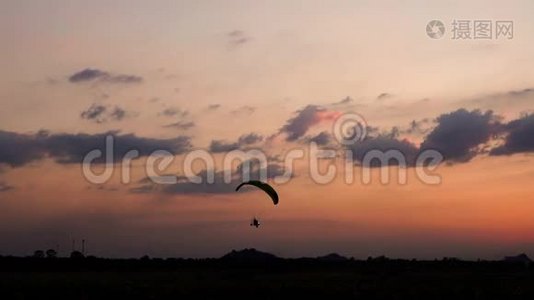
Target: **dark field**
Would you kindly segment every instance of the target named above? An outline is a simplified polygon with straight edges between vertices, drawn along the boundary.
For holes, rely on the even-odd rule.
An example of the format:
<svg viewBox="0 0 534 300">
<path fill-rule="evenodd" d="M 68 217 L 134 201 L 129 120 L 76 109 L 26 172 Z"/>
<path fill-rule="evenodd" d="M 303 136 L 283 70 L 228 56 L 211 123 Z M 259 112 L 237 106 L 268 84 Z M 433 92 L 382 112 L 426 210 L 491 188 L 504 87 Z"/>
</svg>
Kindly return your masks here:
<svg viewBox="0 0 534 300">
<path fill-rule="evenodd" d="M 3 299 L 100 299 L 104 297 L 114 299 L 227 299 L 275 299 L 293 297 L 301 298 L 352 299 L 466 299 L 534 299 L 534 269 L 527 264 L 503 262 L 470 262 L 454 260 L 425 261 L 391 260 L 382 258 L 363 261 L 340 259 L 293 259 L 289 260 L 270 257 L 253 258 L 229 257 L 201 260 L 167 259 L 148 259 L 114 260 L 94 258 L 5 258 L 0 258 L 0 286 Z"/>
</svg>

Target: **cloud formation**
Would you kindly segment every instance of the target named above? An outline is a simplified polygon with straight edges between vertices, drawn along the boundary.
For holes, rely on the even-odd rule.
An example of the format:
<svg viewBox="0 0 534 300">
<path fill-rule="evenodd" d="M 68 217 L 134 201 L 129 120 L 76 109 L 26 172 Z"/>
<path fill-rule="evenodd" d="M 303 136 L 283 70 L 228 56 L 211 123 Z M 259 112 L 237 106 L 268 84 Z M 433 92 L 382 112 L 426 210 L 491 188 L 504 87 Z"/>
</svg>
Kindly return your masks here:
<svg viewBox="0 0 534 300">
<path fill-rule="evenodd" d="M 18 167 L 24 165 L 33 161 L 42 159 L 44 157 L 45 153 L 42 146 L 39 141 L 39 134 L 36 135 L 22 134 L 0 130 L 0 165 L 5 164 L 14 167 Z"/>
<path fill-rule="evenodd" d="M 490 155 L 508 155 L 517 153 L 534 152 L 534 115 L 530 114 L 531 115 L 526 115 L 519 119 L 511 121 L 504 126 L 505 130 L 507 133 L 503 145 L 493 149 L 490 151 Z"/>
<path fill-rule="evenodd" d="M 399 139 L 400 131 L 394 127 L 390 132 L 369 137 L 364 140 L 348 147 L 353 151 L 353 156 L 356 161 L 361 162 L 366 154 L 372 150 L 379 150 L 383 152 L 390 150 L 398 150 L 403 154 L 408 166 L 414 166 L 418 155 L 426 150 L 435 150 L 443 154 L 443 160 L 451 163 L 466 162 L 481 153 L 490 140 L 497 134 L 504 131 L 498 117 L 491 111 L 483 112 L 479 110 L 468 111 L 463 108 L 452 112 L 440 115 L 436 120 L 436 125 L 425 138 L 419 147 L 407 139 Z M 528 128 L 525 132 L 521 129 L 518 133 L 519 144 L 523 146 L 524 139 L 528 134 Z M 511 122 L 507 130 L 511 133 L 507 136 L 512 137 L 515 122 Z M 417 122 L 412 122 L 412 132 L 420 127 Z M 514 151 L 507 151 L 495 149 L 491 152 L 495 154 Z M 532 151 L 533 149 L 527 145 L 521 149 Z M 510 146 L 509 149 L 517 149 L 517 146 Z M 398 164 L 393 159 L 390 164 Z"/>
<path fill-rule="evenodd" d="M 308 137 L 308 142 L 313 142 L 317 144 L 318 145 L 322 146 L 330 144 L 332 141 L 333 140 L 331 135 L 328 132 L 324 131 L 316 135 L 309 138 Z"/>
<path fill-rule="evenodd" d="M 236 30 L 229 32 L 227 35 L 228 41 L 230 45 L 236 47 L 244 44 L 250 41 L 251 39 L 244 31 L 240 30 Z"/>
<path fill-rule="evenodd" d="M 249 145 L 257 143 L 262 141 L 264 137 L 256 133 L 250 133 L 248 134 L 247 134 L 240 136 L 238 140 L 238 144 L 243 145 Z"/>
<path fill-rule="evenodd" d="M 221 140 L 212 140 L 209 147 L 209 151 L 213 153 L 223 153 L 228 152 L 239 149 L 239 145 L 237 142 L 233 143 L 229 143 Z"/>
<path fill-rule="evenodd" d="M 417 146 L 407 140 L 400 140 L 390 136 L 384 136 L 380 136 L 368 138 L 362 141 L 349 146 L 348 148 L 351 150 L 354 161 L 360 163 L 364 161 L 364 157 L 372 150 L 378 150 L 384 152 L 391 150 L 401 151 L 407 166 L 414 166 L 419 150 Z M 375 159 L 370 162 L 371 163 L 370 167 L 378 167 L 382 166 L 379 160 Z M 400 162 L 394 159 L 388 161 L 388 165 L 396 165 Z"/>
<path fill-rule="evenodd" d="M 464 109 L 461 109 L 447 114 L 443 114 L 436 119 L 437 125 L 427 136 L 421 146 L 422 150 L 429 149 L 433 149 L 437 150 L 443 155 L 445 160 L 456 162 L 468 161 L 478 154 L 478 146 L 482 145 L 489 141 L 491 137 L 499 131 L 500 127 L 497 116 L 491 111 L 482 112 L 479 110 L 468 111 Z"/>
<path fill-rule="evenodd" d="M 391 97 L 392 95 L 388 93 L 384 92 L 384 93 L 379 94 L 376 99 L 379 100 L 384 100 Z"/>
<path fill-rule="evenodd" d="M 19 134 L 12 132 L 0 131 L 0 164 L 5 164 L 14 167 L 19 167 L 34 161 L 42 159 L 46 157 L 54 159 L 58 163 L 64 164 L 73 163 L 81 163 L 86 154 L 95 149 L 100 149 L 104 154 L 106 150 L 106 137 L 109 135 L 113 136 L 113 157 L 116 162 L 121 160 L 126 153 L 131 150 L 135 150 L 139 151 L 139 156 L 145 156 L 149 155 L 156 150 L 163 150 L 168 151 L 174 154 L 181 154 L 191 148 L 190 138 L 186 136 L 181 136 L 170 139 L 160 139 L 139 137 L 133 134 L 120 134 L 117 132 L 109 132 L 97 134 L 50 134 L 44 131 L 34 135 Z M 104 163 L 104 156 L 103 158 L 93 161 L 96 163 Z"/>
<path fill-rule="evenodd" d="M 159 116 L 170 117 L 184 117 L 188 115 L 189 113 L 189 111 L 180 109 L 181 108 L 170 107 L 172 108 L 167 108 L 162 111 L 159 113 L 158 114 Z"/>
<path fill-rule="evenodd" d="M 319 106 L 315 105 L 309 105 L 304 108 L 296 112 L 296 116 L 288 120 L 284 126 L 279 130 L 279 133 L 286 133 L 286 141 L 295 141 L 304 136 L 311 127 L 319 123 L 324 120 L 332 120 L 340 114 L 339 112 L 331 111 Z"/>
<path fill-rule="evenodd" d="M 210 144 L 209 148 L 210 152 L 215 153 L 222 153 L 240 149 L 244 147 L 249 146 L 262 141 L 264 136 L 255 133 L 251 133 L 240 136 L 236 142 L 227 142 L 220 140 L 213 140 Z"/>
<path fill-rule="evenodd" d="M 109 72 L 96 69 L 87 68 L 73 74 L 68 78 L 69 82 L 73 83 L 96 82 L 110 83 L 121 84 L 131 84 L 140 83 L 144 80 L 142 77 L 134 75 L 118 74 L 113 74 Z"/>
<path fill-rule="evenodd" d="M 162 126 L 165 128 L 173 128 L 182 130 L 186 130 L 191 128 L 195 126 L 195 123 L 191 121 L 187 122 L 183 121 L 180 121 L 173 123 Z"/>
<path fill-rule="evenodd" d="M 92 121 L 98 123 L 103 123 L 109 121 L 121 121 L 127 116 L 127 112 L 123 109 L 117 106 L 113 107 L 97 104 L 93 104 L 88 108 L 80 113 L 80 117 L 85 120 Z"/>
<path fill-rule="evenodd" d="M 73 74 L 69 77 L 69 81 L 73 83 L 83 82 L 87 81 L 91 81 L 100 78 L 110 75 L 107 72 L 101 71 L 97 69 L 92 69 L 88 68 Z"/>
</svg>

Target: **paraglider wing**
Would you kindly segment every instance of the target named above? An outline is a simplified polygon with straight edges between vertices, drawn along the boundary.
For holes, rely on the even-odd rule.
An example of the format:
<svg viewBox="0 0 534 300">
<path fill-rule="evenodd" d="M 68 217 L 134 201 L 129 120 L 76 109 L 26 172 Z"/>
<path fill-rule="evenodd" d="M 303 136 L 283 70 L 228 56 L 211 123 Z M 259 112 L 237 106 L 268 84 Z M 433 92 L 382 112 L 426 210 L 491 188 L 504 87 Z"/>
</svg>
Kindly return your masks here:
<svg viewBox="0 0 534 300">
<path fill-rule="evenodd" d="M 242 186 L 247 185 L 251 185 L 256 187 L 262 190 L 270 196 L 274 204 L 277 205 L 279 201 L 278 195 L 274 188 L 269 185 L 269 184 L 259 181 L 255 180 L 251 180 L 251 181 L 244 182 L 239 185 L 236 189 L 237 192 Z"/>
</svg>

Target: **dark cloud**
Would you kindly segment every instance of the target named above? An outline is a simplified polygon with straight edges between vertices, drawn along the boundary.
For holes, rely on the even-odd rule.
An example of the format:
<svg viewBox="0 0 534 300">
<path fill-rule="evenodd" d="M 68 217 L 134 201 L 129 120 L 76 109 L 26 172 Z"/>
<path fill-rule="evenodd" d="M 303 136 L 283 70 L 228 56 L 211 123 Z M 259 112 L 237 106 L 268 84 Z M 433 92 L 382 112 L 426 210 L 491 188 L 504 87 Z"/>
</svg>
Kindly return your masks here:
<svg viewBox="0 0 534 300">
<path fill-rule="evenodd" d="M 44 158 L 45 152 L 37 136 L 35 135 L 22 134 L 0 130 L 0 164 L 6 164 L 12 167 L 18 167 L 36 160 Z"/>
<path fill-rule="evenodd" d="M 103 123 L 109 121 L 121 121 L 127 116 L 127 112 L 123 109 L 117 106 L 112 108 L 108 106 L 97 104 L 92 104 L 89 108 L 81 112 L 80 117 L 83 119 L 91 121 L 98 123 Z"/>
<path fill-rule="evenodd" d="M 167 108 L 157 114 L 160 116 L 167 117 L 173 117 L 184 118 L 189 115 L 189 111 L 180 109 L 179 108 L 171 107 L 172 108 Z M 191 128 L 195 126 L 195 123 L 192 121 L 187 121 L 181 120 L 176 122 L 168 124 L 163 126 L 165 128 L 173 128 L 177 129 L 186 130 Z"/>
<path fill-rule="evenodd" d="M 250 41 L 252 39 L 243 31 L 239 30 L 235 30 L 230 32 L 227 34 L 229 44 L 232 46 L 239 46 L 244 44 Z"/>
<path fill-rule="evenodd" d="M 5 192 L 13 189 L 15 187 L 8 185 L 8 184 L 4 182 L 0 182 L 0 192 Z"/>
<path fill-rule="evenodd" d="M 511 122 L 505 130 L 499 122 L 499 118 L 491 111 L 483 112 L 479 110 L 468 111 L 464 109 L 440 115 L 436 120 L 436 125 L 425 138 L 420 147 L 404 139 L 399 139 L 400 134 L 405 132 L 395 127 L 390 131 L 373 136 L 376 132 L 368 132 L 369 137 L 362 141 L 350 146 L 355 160 L 361 162 L 366 154 L 372 150 L 379 150 L 383 152 L 390 150 L 398 150 L 403 154 L 408 166 L 413 166 L 418 155 L 427 149 L 435 150 L 441 153 L 445 161 L 452 162 L 467 162 L 478 154 L 484 153 L 484 149 L 493 137 L 504 130 L 511 132 L 508 136 L 511 142 L 514 128 L 518 128 L 517 143 L 510 142 L 508 149 L 506 144 L 500 149 L 493 149 L 492 154 L 512 152 L 519 148 L 529 152 L 529 146 L 522 143 L 528 139 L 524 139 L 534 131 L 528 131 L 528 126 L 516 125 L 520 123 L 524 125 L 529 122 L 521 121 Z M 409 130 L 412 133 L 421 130 L 422 126 L 430 124 L 431 120 L 423 120 L 418 122 L 413 121 Z M 392 159 L 391 164 L 398 163 Z M 523 145 L 523 148 L 515 145 Z"/>
<path fill-rule="evenodd" d="M 162 126 L 165 128 L 173 128 L 177 129 L 186 130 L 191 128 L 195 126 L 195 123 L 191 121 L 189 122 L 180 121 L 166 125 Z"/>
<path fill-rule="evenodd" d="M 103 116 L 107 109 L 106 106 L 94 104 L 91 105 L 91 106 L 80 114 L 80 118 L 88 120 L 92 120 L 98 123 L 103 122 Z"/>
<path fill-rule="evenodd" d="M 279 132 L 287 134 L 286 141 L 294 141 L 298 139 L 303 136 L 307 132 L 309 128 L 321 121 L 321 117 L 320 113 L 326 111 L 326 109 L 315 105 L 308 105 L 303 109 L 296 112 L 296 116 L 288 120 L 285 125 L 281 128 Z"/>
<path fill-rule="evenodd" d="M 362 141 L 349 146 L 349 150 L 351 150 L 354 161 L 359 163 L 363 162 L 365 156 L 372 150 L 378 150 L 384 152 L 391 150 L 396 150 L 401 152 L 405 159 L 407 166 L 411 166 L 415 165 L 416 157 L 419 151 L 416 145 L 406 140 L 401 140 L 388 136 L 384 136 L 366 138 Z M 381 162 L 376 159 L 371 162 L 370 167 L 381 167 Z M 399 162 L 393 158 L 388 163 L 392 165 L 397 165 Z"/>
<path fill-rule="evenodd" d="M 251 134 L 246 134 L 239 137 L 238 142 L 238 144 L 243 145 L 249 145 L 257 143 L 262 141 L 264 137 L 256 133 L 249 133 Z"/>
<path fill-rule="evenodd" d="M 168 151 L 174 154 L 180 154 L 191 148 L 190 138 L 183 136 L 171 139 L 159 139 L 138 137 L 133 134 L 128 134 L 120 135 L 115 132 L 109 132 L 100 134 L 78 134 L 74 135 L 70 134 L 59 134 L 51 135 L 43 139 L 48 155 L 55 158 L 56 162 L 61 163 L 78 163 L 82 161 L 84 156 L 93 149 L 105 150 L 105 144 L 106 136 L 112 134 L 114 138 L 114 158 L 119 161 L 129 150 L 138 150 L 140 156 L 147 156 L 157 150 L 163 150 Z"/>
<path fill-rule="evenodd" d="M 383 100 L 391 97 L 392 95 L 388 93 L 384 92 L 384 93 L 379 94 L 376 99 L 379 100 Z"/>
<path fill-rule="evenodd" d="M 69 81 L 73 83 L 83 82 L 88 81 L 92 81 L 101 78 L 109 76 L 109 73 L 96 69 L 92 69 L 88 68 L 74 74 L 69 77 Z"/>
<path fill-rule="evenodd" d="M 328 132 L 324 131 L 316 135 L 309 138 L 308 141 L 309 142 L 313 142 L 317 144 L 322 146 L 330 144 L 332 141 L 332 137 Z"/>
<path fill-rule="evenodd" d="M 233 143 L 229 143 L 221 140 L 214 140 L 210 142 L 209 150 L 210 152 L 215 153 L 223 153 L 228 152 L 239 149 L 239 145 L 240 146 L 237 142 Z"/>
<path fill-rule="evenodd" d="M 255 133 L 251 133 L 240 136 L 236 142 L 227 142 L 219 140 L 213 140 L 210 145 L 209 150 L 213 153 L 221 153 L 228 152 L 246 147 L 262 141 L 264 136 Z"/>
<path fill-rule="evenodd" d="M 503 145 L 491 150 L 490 155 L 508 155 L 516 153 L 534 152 L 534 115 L 531 114 L 510 122 L 505 125 L 506 137 Z"/>
<path fill-rule="evenodd" d="M 113 74 L 103 70 L 87 68 L 83 70 L 73 74 L 67 79 L 72 83 L 95 82 L 115 83 L 122 84 L 141 83 L 143 80 L 143 78 L 135 75 Z"/>
<path fill-rule="evenodd" d="M 157 150 L 165 150 L 175 154 L 179 154 L 183 153 L 191 148 L 190 138 L 185 136 L 181 136 L 171 139 L 159 139 L 138 137 L 133 134 L 120 134 L 117 132 L 110 132 L 98 134 L 51 134 L 43 132 L 33 135 L 27 135 L 4 131 L 0 131 L 0 164 L 6 164 L 13 167 L 17 167 L 47 157 L 54 159 L 57 163 L 81 163 L 86 154 L 95 149 L 98 149 L 105 153 L 106 147 L 105 143 L 107 135 L 112 135 L 114 139 L 113 155 L 116 162 L 120 160 L 129 150 L 138 150 L 140 156 L 146 156 Z M 104 162 L 104 157 L 100 160 L 95 160 L 96 163 Z"/>
<path fill-rule="evenodd" d="M 445 160 L 461 162 L 468 161 L 478 153 L 478 146 L 488 142 L 493 135 L 500 129 L 496 114 L 495 116 L 492 111 L 482 112 L 479 110 L 468 111 L 464 109 L 459 110 L 446 114 L 441 115 L 436 119 L 437 125 L 427 136 L 421 146 L 421 150 L 432 149 L 439 151 L 443 155 Z"/>
<path fill-rule="evenodd" d="M 176 117 L 174 116 L 180 117 L 184 117 L 188 115 L 190 113 L 186 110 L 184 110 L 177 108 L 171 107 L 173 108 L 167 108 L 160 112 L 158 115 L 168 117 Z"/>
<path fill-rule="evenodd" d="M 111 112 L 110 114 L 110 118 L 113 120 L 115 120 L 119 121 L 125 118 L 127 113 L 126 112 L 125 110 L 121 108 L 116 106 Z"/>
</svg>

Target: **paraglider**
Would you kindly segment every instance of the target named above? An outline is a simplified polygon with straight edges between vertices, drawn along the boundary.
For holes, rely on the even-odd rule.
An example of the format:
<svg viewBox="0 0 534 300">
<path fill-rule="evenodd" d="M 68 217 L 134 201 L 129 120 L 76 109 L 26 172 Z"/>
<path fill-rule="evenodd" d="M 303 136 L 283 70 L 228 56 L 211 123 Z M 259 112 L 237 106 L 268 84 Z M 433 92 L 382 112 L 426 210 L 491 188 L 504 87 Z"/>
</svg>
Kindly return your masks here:
<svg viewBox="0 0 534 300">
<path fill-rule="evenodd" d="M 255 180 L 251 180 L 251 181 L 244 182 L 242 183 L 237 187 L 235 191 L 239 191 L 240 188 L 245 185 L 251 185 L 257 187 L 262 190 L 269 195 L 275 205 L 277 205 L 279 201 L 279 198 L 277 193 L 274 189 L 273 187 L 266 183 L 259 181 Z"/>
<path fill-rule="evenodd" d="M 259 220 L 255 217 L 254 217 L 250 225 L 251 226 L 255 226 L 257 229 L 260 225 Z"/>
<path fill-rule="evenodd" d="M 277 193 L 273 187 L 266 183 L 259 181 L 255 180 L 251 180 L 251 181 L 244 182 L 239 185 L 235 190 L 236 192 L 239 191 L 242 186 L 247 185 L 251 185 L 256 187 L 260 189 L 266 193 L 271 199 L 274 205 L 277 205 L 279 201 L 279 198 Z M 260 225 L 260 224 L 259 220 L 255 217 L 254 217 L 250 225 L 256 227 L 257 229 Z"/>
</svg>

